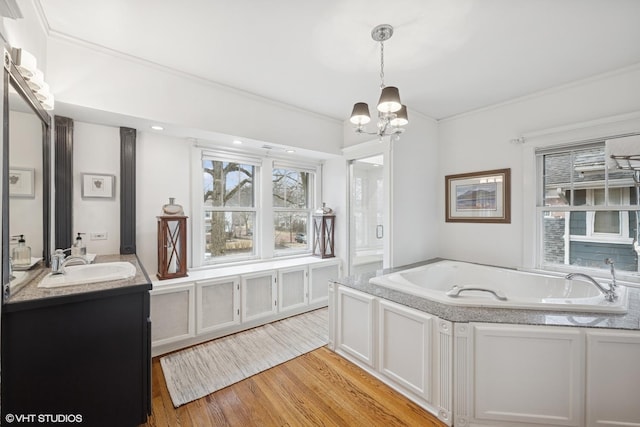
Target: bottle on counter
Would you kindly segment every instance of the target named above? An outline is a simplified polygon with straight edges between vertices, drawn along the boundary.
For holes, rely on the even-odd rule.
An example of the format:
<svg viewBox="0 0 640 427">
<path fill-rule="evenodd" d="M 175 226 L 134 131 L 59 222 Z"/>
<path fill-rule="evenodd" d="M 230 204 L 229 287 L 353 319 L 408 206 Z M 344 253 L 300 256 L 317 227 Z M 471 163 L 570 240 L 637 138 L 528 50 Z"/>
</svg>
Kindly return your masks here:
<svg viewBox="0 0 640 427">
<path fill-rule="evenodd" d="M 81 236 L 86 233 L 77 233 L 77 236 L 74 243 L 71 248 L 71 255 L 76 256 L 86 256 L 86 247 Z"/>
<path fill-rule="evenodd" d="M 24 235 L 14 236 L 15 237 L 19 237 L 18 241 L 18 245 L 12 250 L 12 262 L 14 267 L 30 266 L 31 262 L 31 248 L 28 246 L 26 246 L 26 240 L 24 239 Z"/>
</svg>

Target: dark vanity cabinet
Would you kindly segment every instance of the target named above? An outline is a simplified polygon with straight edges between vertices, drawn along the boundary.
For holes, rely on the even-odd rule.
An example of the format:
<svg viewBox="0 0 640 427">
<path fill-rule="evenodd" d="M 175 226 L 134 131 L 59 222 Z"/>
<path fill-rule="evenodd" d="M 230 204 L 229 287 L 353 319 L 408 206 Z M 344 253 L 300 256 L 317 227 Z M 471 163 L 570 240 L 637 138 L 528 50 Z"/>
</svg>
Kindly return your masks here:
<svg viewBox="0 0 640 427">
<path fill-rule="evenodd" d="M 150 283 L 7 304 L 2 307 L 2 382 L 2 419 L 22 420 L 19 425 L 71 425 L 123 427 L 135 426 L 146 421 L 151 405 L 150 304 L 149 295 Z"/>
</svg>

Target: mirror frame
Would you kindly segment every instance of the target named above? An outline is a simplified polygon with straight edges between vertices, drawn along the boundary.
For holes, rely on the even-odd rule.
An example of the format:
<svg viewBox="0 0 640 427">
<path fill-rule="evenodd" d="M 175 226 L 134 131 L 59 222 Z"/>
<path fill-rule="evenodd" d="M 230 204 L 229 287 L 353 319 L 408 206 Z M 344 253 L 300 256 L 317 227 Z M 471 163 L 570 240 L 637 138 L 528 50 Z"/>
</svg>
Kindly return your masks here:
<svg viewBox="0 0 640 427">
<path fill-rule="evenodd" d="M 9 86 L 12 86 L 31 108 L 41 121 L 42 125 L 42 148 L 43 162 L 42 166 L 43 184 L 43 252 L 42 256 L 45 267 L 49 267 L 50 263 L 51 241 L 51 159 L 51 116 L 42 106 L 16 67 L 9 49 L 5 47 L 4 52 L 3 93 L 3 109 L 2 114 L 3 118 L 2 141 L 2 204 L 3 208 L 2 221 L 2 297 L 3 303 L 9 295 L 9 253 L 10 249 L 9 222 L 9 183 L 8 179 L 9 159 Z"/>
</svg>

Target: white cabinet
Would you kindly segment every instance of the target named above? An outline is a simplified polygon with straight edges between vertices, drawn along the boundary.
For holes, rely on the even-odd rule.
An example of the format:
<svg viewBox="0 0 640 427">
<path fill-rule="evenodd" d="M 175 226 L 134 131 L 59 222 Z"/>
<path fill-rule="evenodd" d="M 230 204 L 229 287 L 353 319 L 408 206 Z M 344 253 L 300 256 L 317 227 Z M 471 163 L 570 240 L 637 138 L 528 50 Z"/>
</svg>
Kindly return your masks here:
<svg viewBox="0 0 640 427">
<path fill-rule="evenodd" d="M 404 306 L 383 300 L 379 304 L 379 368 L 380 372 L 395 382 L 427 401 L 432 401 L 432 381 L 433 377 L 432 366 L 433 336 L 434 321 L 433 316 Z"/>
<path fill-rule="evenodd" d="M 195 288 L 194 284 L 187 284 L 185 285 L 159 287 L 150 291 L 150 313 L 152 321 L 152 345 L 156 346 L 174 342 L 195 336 Z"/>
<path fill-rule="evenodd" d="M 633 426 L 640 427 L 640 336 L 637 331 L 601 330 L 594 329 L 587 332 L 586 402 L 588 427 L 603 426 Z"/>
<path fill-rule="evenodd" d="M 475 324 L 474 329 L 474 350 L 471 354 L 475 368 L 473 386 L 474 419 L 497 424 L 508 422 L 535 423 L 569 426 L 582 426 L 584 407 L 584 334 L 577 328 L 488 324 Z"/>
<path fill-rule="evenodd" d="M 340 278 L 340 263 L 339 259 L 334 261 L 326 262 L 319 264 L 309 264 L 309 294 L 308 298 L 310 304 L 323 303 L 328 300 L 328 285 L 330 280 L 334 280 Z"/>
<path fill-rule="evenodd" d="M 245 322 L 270 316 L 277 313 L 277 295 L 276 272 L 271 271 L 247 275 L 243 275 L 241 279 L 242 307 L 242 321 Z"/>
<path fill-rule="evenodd" d="M 154 356 L 217 338 L 222 336 L 323 307 L 327 305 L 329 280 L 340 278 L 340 259 L 319 260 L 315 259 L 287 259 L 261 264 L 220 268 L 193 272 L 189 278 L 154 283 L 154 288 L 151 292 L 152 350 Z"/>
<path fill-rule="evenodd" d="M 229 327 L 240 323 L 240 281 L 238 277 L 230 277 L 222 279 L 204 281 L 196 283 L 197 319 L 196 329 L 198 334 L 211 332 Z"/>
<path fill-rule="evenodd" d="M 286 269 L 282 269 L 278 271 L 278 311 L 283 312 L 290 311 L 308 305 L 308 270 L 306 266 L 301 267 L 294 267 Z"/>
<path fill-rule="evenodd" d="M 375 319 L 375 297 L 352 289 L 339 286 L 337 292 L 337 326 L 336 348 L 344 352 L 371 367 L 375 367 L 374 339 L 376 330 L 374 321 Z"/>
</svg>

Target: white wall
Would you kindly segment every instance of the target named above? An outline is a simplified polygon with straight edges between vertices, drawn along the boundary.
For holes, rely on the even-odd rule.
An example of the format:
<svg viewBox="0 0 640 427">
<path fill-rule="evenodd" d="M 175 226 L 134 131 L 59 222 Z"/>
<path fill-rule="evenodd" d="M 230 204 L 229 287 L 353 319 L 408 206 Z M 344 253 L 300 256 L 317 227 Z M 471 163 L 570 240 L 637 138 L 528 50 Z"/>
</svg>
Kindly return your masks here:
<svg viewBox="0 0 640 427">
<path fill-rule="evenodd" d="M 444 120 L 439 123 L 439 174 L 436 184 L 437 195 L 440 251 L 441 257 L 512 267 L 523 266 L 524 234 L 531 232 L 530 225 L 524 223 L 523 203 L 534 194 L 522 194 L 525 187 L 523 172 L 523 146 L 509 142 L 525 133 L 628 113 L 640 110 L 640 65 L 527 97 L 485 109 Z M 511 224 L 488 224 L 444 223 L 444 175 L 495 169 L 511 168 L 512 185 L 511 200 Z"/>
<path fill-rule="evenodd" d="M 332 208 L 336 214 L 335 231 L 335 244 L 334 249 L 337 257 L 343 259 L 343 268 L 346 268 L 346 261 L 348 252 L 347 237 L 348 223 L 349 219 L 347 215 L 347 193 L 348 189 L 347 178 L 347 161 L 342 157 L 336 157 L 326 160 L 323 165 L 322 201 Z"/>
<path fill-rule="evenodd" d="M 187 216 L 188 242 L 191 242 L 191 223 L 193 219 L 190 200 L 190 180 L 191 144 L 185 139 L 169 137 L 150 132 L 137 132 L 136 172 L 136 239 L 137 253 L 149 276 L 153 278 L 157 270 L 157 225 L 156 216 L 160 215 L 162 206 L 169 202 L 169 197 L 175 197 L 175 203 L 182 205 Z M 188 252 L 188 265 L 191 264 L 191 251 L 189 247 Z"/>
<path fill-rule="evenodd" d="M 120 243 L 120 141 L 119 128 L 74 121 L 73 150 L 73 218 L 72 229 L 74 237 L 78 232 L 86 233 L 83 237 L 88 253 L 99 254 L 112 254 L 119 253 Z M 111 175 L 115 176 L 114 198 L 82 198 L 82 177 L 83 173 Z M 107 233 L 107 240 L 91 240 L 91 233 Z"/>
<path fill-rule="evenodd" d="M 391 180 L 392 190 L 391 212 L 392 230 L 391 266 L 396 267 L 439 256 L 438 230 L 440 226 L 437 210 L 437 189 L 441 180 L 438 173 L 440 146 L 437 136 L 438 125 L 435 120 L 410 112 L 410 122 L 400 140 L 393 143 L 392 150 L 392 176 Z"/>
<path fill-rule="evenodd" d="M 179 127 L 214 132 L 339 155 L 342 141 L 342 122 L 312 113 L 211 82 L 110 52 L 101 51 L 95 46 L 86 46 L 51 36 L 48 41 L 48 68 L 47 81 L 59 102 L 160 122 Z"/>
</svg>

